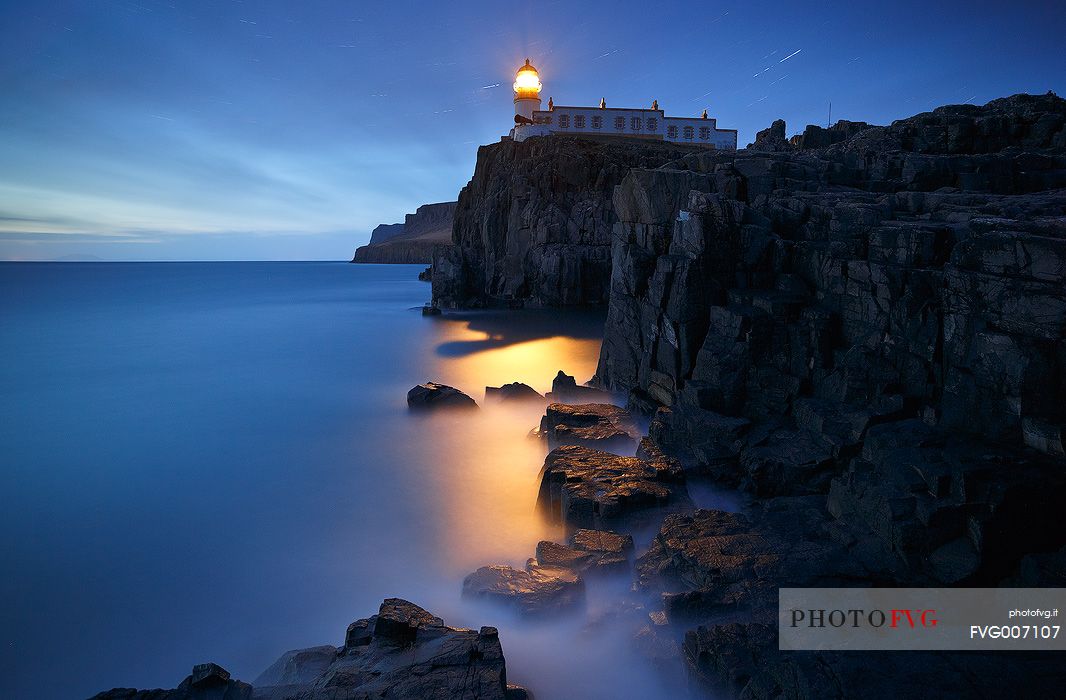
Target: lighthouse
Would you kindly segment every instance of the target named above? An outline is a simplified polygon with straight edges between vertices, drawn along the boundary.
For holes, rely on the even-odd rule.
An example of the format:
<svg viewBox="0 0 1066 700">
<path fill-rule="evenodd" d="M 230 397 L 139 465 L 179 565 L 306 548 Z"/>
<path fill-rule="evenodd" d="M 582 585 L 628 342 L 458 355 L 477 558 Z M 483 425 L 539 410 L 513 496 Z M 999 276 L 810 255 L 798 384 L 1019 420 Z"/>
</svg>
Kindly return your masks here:
<svg viewBox="0 0 1066 700">
<path fill-rule="evenodd" d="M 527 57 L 524 65 L 517 71 L 515 81 L 513 85 L 514 95 L 515 115 L 522 117 L 532 123 L 534 111 L 539 111 L 541 106 L 540 94 L 541 84 L 537 69 L 533 66 Z"/>
<path fill-rule="evenodd" d="M 555 105 L 549 98 L 546 111 L 541 109 L 540 93 L 542 85 L 538 71 L 527 58 L 516 74 L 513 86 L 515 114 L 513 127 L 506 138 L 521 142 L 529 138 L 557 135 L 599 139 L 616 138 L 656 140 L 722 150 L 736 151 L 737 145 L 737 130 L 718 127 L 716 118 L 710 117 L 706 109 L 697 117 L 681 117 L 667 116 L 656 100 L 652 100 L 650 108 L 634 107 L 626 108 L 608 107 L 606 99 L 602 97 L 596 107 Z"/>
</svg>

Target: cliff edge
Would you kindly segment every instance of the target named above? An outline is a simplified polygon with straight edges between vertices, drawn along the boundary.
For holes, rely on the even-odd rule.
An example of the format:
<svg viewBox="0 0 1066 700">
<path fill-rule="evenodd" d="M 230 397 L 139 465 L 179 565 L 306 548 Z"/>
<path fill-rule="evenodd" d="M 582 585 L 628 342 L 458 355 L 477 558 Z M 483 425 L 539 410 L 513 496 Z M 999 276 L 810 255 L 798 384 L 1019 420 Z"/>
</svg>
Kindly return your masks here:
<svg viewBox="0 0 1066 700">
<path fill-rule="evenodd" d="M 410 263 L 427 264 L 431 262 L 434 245 L 450 243 L 456 201 L 422 205 L 412 214 L 407 214 L 403 223 L 381 224 L 374 229 L 369 244 L 357 248 L 352 263 Z"/>
<path fill-rule="evenodd" d="M 880 127 L 849 121 L 789 138 L 778 121 L 743 152 L 678 152 L 650 144 L 610 144 L 544 137 L 482 148 L 474 178 L 460 197 L 452 248 L 439 248 L 434 261 L 434 300 L 442 306 L 508 302 L 559 305 L 608 301 L 608 313 L 595 384 L 628 395 L 630 406 L 654 417 L 640 453 L 678 460 L 685 471 L 746 492 L 751 501 L 740 515 L 713 510 L 670 515 L 636 566 L 638 589 L 661 597 L 663 627 L 641 632 L 666 644 L 684 632 L 681 656 L 697 683 L 729 697 L 888 697 L 865 676 L 871 665 L 885 665 L 887 678 L 918 669 L 955 688 L 989 687 L 991 697 L 1016 684 L 1051 688 L 1062 680 L 1032 657 L 925 653 L 906 658 L 858 654 L 779 655 L 776 636 L 777 590 L 782 586 L 1061 586 L 1066 549 L 1060 511 L 1066 498 L 1065 406 L 1066 386 L 1066 100 L 1051 95 L 1017 95 L 978 106 L 953 104 Z"/>
<path fill-rule="evenodd" d="M 439 247 L 434 256 L 433 304 L 446 308 L 504 305 L 519 306 L 568 306 L 606 304 L 608 296 L 611 264 L 611 231 L 616 222 L 611 193 L 632 168 L 654 168 L 698 150 L 693 147 L 631 139 L 594 140 L 555 136 L 518 142 L 506 140 L 479 148 L 474 175 L 459 195 L 451 247 Z"/>
</svg>

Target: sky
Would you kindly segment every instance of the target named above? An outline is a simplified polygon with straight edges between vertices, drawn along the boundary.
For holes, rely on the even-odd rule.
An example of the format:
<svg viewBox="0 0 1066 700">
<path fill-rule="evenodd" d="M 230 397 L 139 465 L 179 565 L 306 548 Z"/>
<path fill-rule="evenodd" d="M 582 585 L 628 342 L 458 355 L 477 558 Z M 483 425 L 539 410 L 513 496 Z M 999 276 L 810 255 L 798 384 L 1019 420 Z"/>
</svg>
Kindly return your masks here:
<svg viewBox="0 0 1066 700">
<path fill-rule="evenodd" d="M 885 123 L 950 103 L 980 103 L 1019 92 L 1066 94 L 1066 2 L 864 2 L 843 3 L 587 0 L 528 2 L 357 2 L 337 0 L 50 0 L 46 2 L 0 0 L 0 260 L 41 260 L 88 257 L 110 260 L 347 260 L 378 223 L 397 222 L 422 203 L 453 200 L 472 173 L 478 145 L 496 142 L 511 127 L 513 74 L 528 56 L 540 71 L 544 96 L 563 104 L 648 106 L 655 98 L 668 115 L 698 115 L 705 107 L 722 128 L 738 128 L 741 147 L 776 118 L 785 118 L 791 135 L 809 124 L 840 118 Z"/>
</svg>

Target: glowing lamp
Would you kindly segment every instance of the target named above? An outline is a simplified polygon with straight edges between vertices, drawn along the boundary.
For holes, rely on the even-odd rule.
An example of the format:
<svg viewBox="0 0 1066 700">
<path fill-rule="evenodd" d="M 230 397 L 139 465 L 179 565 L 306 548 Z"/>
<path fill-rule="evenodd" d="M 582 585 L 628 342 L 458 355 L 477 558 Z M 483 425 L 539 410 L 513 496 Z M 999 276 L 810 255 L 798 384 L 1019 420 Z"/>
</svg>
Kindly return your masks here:
<svg viewBox="0 0 1066 700">
<path fill-rule="evenodd" d="M 525 99 L 529 98 L 538 99 L 541 88 L 541 83 L 537 69 L 531 65 L 529 59 L 527 58 L 524 65 L 518 70 L 513 87 L 515 93 L 516 99 Z"/>
</svg>

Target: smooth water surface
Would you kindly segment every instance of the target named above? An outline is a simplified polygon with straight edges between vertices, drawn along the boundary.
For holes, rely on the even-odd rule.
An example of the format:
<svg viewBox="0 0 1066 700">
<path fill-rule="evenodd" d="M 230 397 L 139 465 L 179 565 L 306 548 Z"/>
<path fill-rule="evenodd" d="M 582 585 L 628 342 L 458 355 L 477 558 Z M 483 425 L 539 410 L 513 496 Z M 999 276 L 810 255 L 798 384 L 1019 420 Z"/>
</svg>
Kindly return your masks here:
<svg viewBox="0 0 1066 700">
<path fill-rule="evenodd" d="M 569 697 L 653 698 L 667 692 L 636 655 L 626 633 L 583 631 L 585 617 L 548 624 L 524 624 L 498 608 L 460 600 L 461 578 L 484 563 L 524 564 L 540 539 L 560 536 L 535 514 L 537 476 L 546 450 L 525 435 L 537 422 L 543 408 L 487 406 L 475 414 L 422 417 L 406 412 L 406 390 L 427 379 L 453 384 L 483 403 L 484 386 L 521 380 L 544 392 L 559 368 L 586 381 L 595 370 L 603 316 L 555 311 L 479 312 L 424 319 L 416 309 L 428 299 L 430 286 L 415 279 L 419 266 L 364 266 L 335 263 L 0 264 L 0 531 L 2 535 L 0 698 L 81 698 L 114 686 L 174 687 L 198 661 L 215 661 L 249 682 L 287 649 L 341 643 L 348 622 L 373 614 L 384 597 L 408 598 L 458 626 L 500 626 L 511 681 L 529 685 L 542 700 Z M 621 590 L 590 588 L 590 615 Z"/>
</svg>

